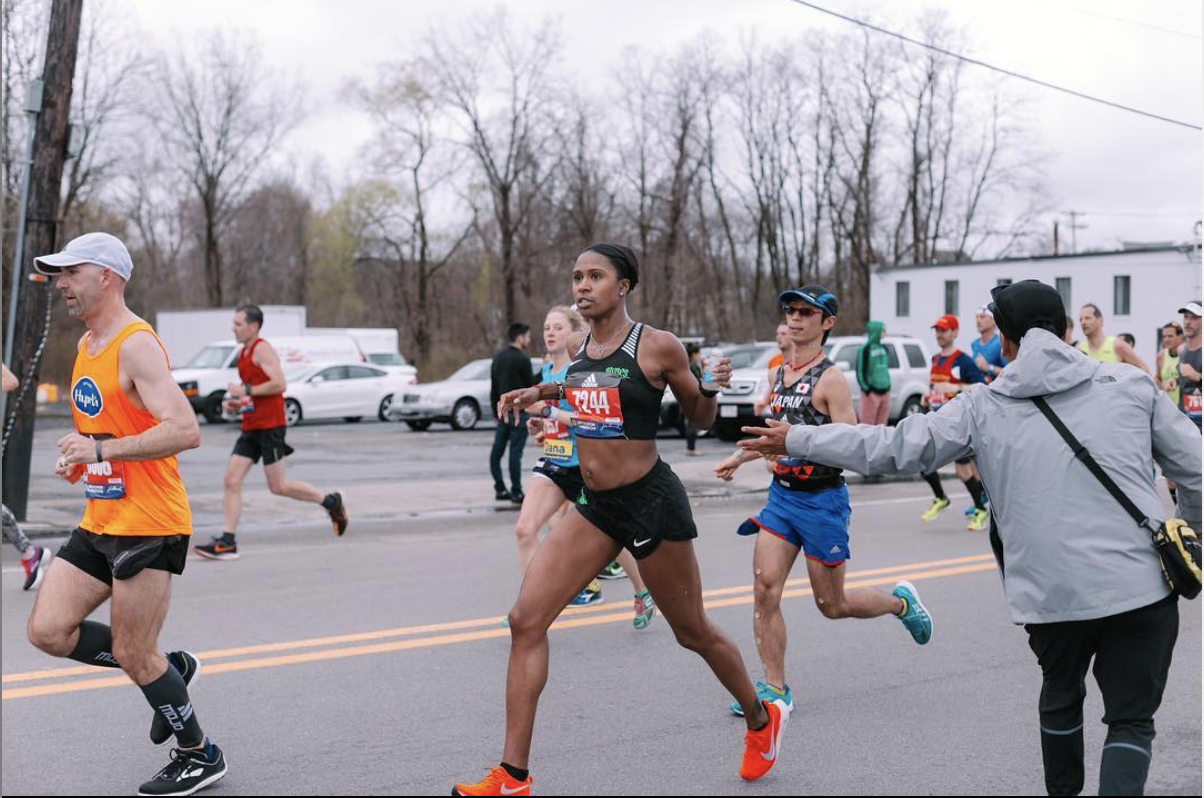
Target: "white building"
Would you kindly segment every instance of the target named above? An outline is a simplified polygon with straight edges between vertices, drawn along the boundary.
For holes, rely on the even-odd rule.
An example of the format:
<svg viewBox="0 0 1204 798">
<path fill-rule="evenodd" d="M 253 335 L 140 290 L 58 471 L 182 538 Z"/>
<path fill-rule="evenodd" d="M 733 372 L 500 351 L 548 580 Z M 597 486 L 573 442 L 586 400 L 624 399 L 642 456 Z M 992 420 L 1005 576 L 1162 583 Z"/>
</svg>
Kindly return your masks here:
<svg viewBox="0 0 1204 798">
<path fill-rule="evenodd" d="M 1068 314 L 1076 320 L 1076 338 L 1083 338 L 1077 324 L 1080 307 L 1090 302 L 1100 307 L 1107 336 L 1127 332 L 1135 336 L 1137 354 L 1153 368 L 1162 324 L 1182 320 L 1176 309 L 1201 297 L 1201 263 L 1199 246 L 1185 245 L 1134 249 L 1114 252 L 1010 259 L 953 264 L 880 266 L 871 277 L 870 318 L 884 321 L 889 334 L 932 338 L 931 324 L 940 316 L 950 312 L 958 317 L 961 324 L 958 346 L 967 351 L 976 332 L 973 319 L 977 308 L 990 301 L 990 289 L 1000 284 L 1033 278 L 1055 287 L 1062 296 Z"/>
</svg>

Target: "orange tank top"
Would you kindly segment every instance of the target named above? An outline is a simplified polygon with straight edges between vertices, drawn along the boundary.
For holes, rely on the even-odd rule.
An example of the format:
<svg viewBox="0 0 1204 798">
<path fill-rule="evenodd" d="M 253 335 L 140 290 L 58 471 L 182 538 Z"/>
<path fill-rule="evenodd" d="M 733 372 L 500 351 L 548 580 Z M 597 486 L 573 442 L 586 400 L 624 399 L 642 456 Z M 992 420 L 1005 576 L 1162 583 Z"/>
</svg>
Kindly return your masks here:
<svg viewBox="0 0 1204 798">
<path fill-rule="evenodd" d="M 80 527 L 96 534 L 120 536 L 164 536 L 191 533 L 191 512 L 175 456 L 149 461 L 108 461 L 89 465 L 82 481 L 88 501 Z M 140 320 L 127 325 L 99 354 L 91 355 L 87 349 L 88 333 L 80 343 L 72 374 L 70 398 L 73 421 L 78 434 L 95 438 L 121 438 L 141 434 L 159 423 L 152 414 L 135 406 L 122 390 L 119 374 L 119 354 L 122 343 L 132 334 L 143 331 L 156 335 L 148 323 Z"/>
</svg>

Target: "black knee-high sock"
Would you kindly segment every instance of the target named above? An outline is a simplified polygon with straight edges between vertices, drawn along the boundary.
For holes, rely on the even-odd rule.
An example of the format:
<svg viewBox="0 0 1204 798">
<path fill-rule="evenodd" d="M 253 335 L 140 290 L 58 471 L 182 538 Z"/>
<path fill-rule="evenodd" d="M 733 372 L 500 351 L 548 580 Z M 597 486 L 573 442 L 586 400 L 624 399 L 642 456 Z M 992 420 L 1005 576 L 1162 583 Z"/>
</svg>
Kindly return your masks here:
<svg viewBox="0 0 1204 798">
<path fill-rule="evenodd" d="M 923 477 L 933 490 L 935 498 L 943 500 L 947 498 L 942 486 L 939 474 L 936 471 L 931 473 L 922 473 Z"/>
<path fill-rule="evenodd" d="M 973 499 L 975 507 L 979 510 L 985 510 L 985 492 L 981 481 L 976 477 L 972 477 L 964 482 Z"/>
<path fill-rule="evenodd" d="M 180 673 L 169 664 L 164 674 L 152 683 L 140 687 L 144 695 L 154 711 L 161 714 L 165 718 L 172 729 L 181 747 L 190 748 L 201 745 L 205 738 L 194 711 L 187 691 L 187 687 Z"/>
<path fill-rule="evenodd" d="M 68 656 L 72 659 L 90 665 L 114 668 L 121 667 L 111 652 L 113 647 L 111 630 L 109 626 L 96 622 L 85 620 L 79 626 L 79 637 L 76 647 Z"/>
</svg>

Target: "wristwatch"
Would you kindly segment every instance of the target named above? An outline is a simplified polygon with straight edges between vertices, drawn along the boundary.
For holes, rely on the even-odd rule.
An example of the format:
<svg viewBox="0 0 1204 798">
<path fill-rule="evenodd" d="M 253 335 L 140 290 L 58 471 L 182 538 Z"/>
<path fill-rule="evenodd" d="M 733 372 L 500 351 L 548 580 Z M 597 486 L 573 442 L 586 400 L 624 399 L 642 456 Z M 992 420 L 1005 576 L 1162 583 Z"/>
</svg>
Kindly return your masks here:
<svg viewBox="0 0 1204 798">
<path fill-rule="evenodd" d="M 551 417 L 553 413 L 554 408 L 550 405 L 545 404 L 541 409 L 540 412 L 541 417 L 546 419 Z"/>
</svg>

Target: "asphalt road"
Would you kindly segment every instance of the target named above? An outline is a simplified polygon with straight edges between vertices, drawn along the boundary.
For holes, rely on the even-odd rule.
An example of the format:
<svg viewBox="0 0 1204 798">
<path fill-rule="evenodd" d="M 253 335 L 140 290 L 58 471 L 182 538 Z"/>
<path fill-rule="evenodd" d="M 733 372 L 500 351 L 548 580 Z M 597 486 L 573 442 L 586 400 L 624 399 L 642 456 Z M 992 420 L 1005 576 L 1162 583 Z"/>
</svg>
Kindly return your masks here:
<svg viewBox="0 0 1204 798">
<path fill-rule="evenodd" d="M 914 482 L 851 486 L 854 509 L 849 583 L 889 588 L 901 578 L 915 582 L 935 620 L 933 641 L 920 648 L 894 619 L 829 621 L 818 614 L 799 566 L 784 603 L 790 637 L 786 663 L 797 704 L 776 769 L 753 786 L 737 778 L 743 724 L 726 713 L 728 697 L 699 658 L 678 647 L 662 618 L 642 633 L 631 628 L 631 594 L 625 581 L 605 583 L 606 603 L 566 613 L 551 634 L 551 673 L 538 718 L 531 766 L 538 794 L 1038 794 L 1043 792 L 1036 709 L 1040 675 L 1023 630 L 1008 622 L 999 581 L 984 535 L 965 531 L 955 508 L 930 525 L 917 518 L 930 502 L 926 486 Z M 176 586 L 161 644 L 198 652 L 206 669 L 192 692 L 200 723 L 229 756 L 230 775 L 206 794 L 445 794 L 454 781 L 474 781 L 500 759 L 508 633 L 499 623 L 518 589 L 510 513 L 440 511 L 358 521 L 343 539 L 334 539 L 322 518 L 262 525 L 237 563 L 192 560 Z M 31 604 L 10 547 L 3 551 L 3 794 L 129 794 L 167 762 L 167 748 L 154 749 L 146 738 L 151 713 L 140 693 L 117 672 L 89 669 L 43 655 L 25 642 L 24 625 Z M 736 639 L 755 678 L 761 676 L 751 630 L 751 543 L 731 532 L 762 504 L 759 495 L 696 500 L 699 554 L 711 617 Z M 1181 603 L 1182 628 L 1148 785 L 1149 794 L 1201 794 L 1201 603 Z M 489 436 L 427 433 L 425 476 L 489 445 Z M 362 472 L 404 483 L 406 465 L 370 459 L 332 445 L 332 467 L 354 482 Z M 1086 713 L 1087 791 L 1093 793 L 1104 732 L 1101 703 L 1092 684 Z M 193 463 L 195 477 L 220 481 L 223 451 Z M 365 439 L 398 430 L 362 424 Z M 308 468 L 325 461 L 311 452 Z"/>
</svg>

